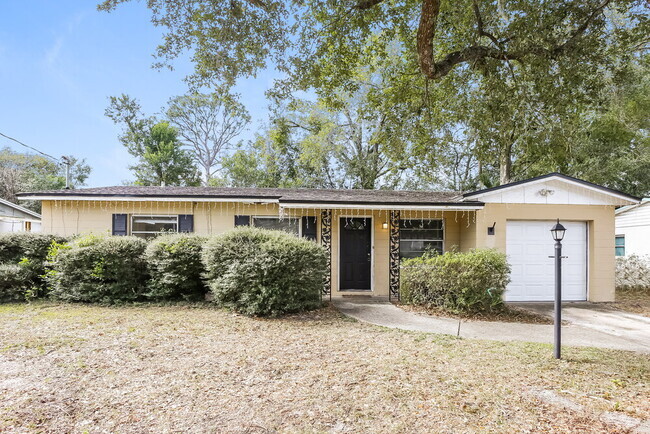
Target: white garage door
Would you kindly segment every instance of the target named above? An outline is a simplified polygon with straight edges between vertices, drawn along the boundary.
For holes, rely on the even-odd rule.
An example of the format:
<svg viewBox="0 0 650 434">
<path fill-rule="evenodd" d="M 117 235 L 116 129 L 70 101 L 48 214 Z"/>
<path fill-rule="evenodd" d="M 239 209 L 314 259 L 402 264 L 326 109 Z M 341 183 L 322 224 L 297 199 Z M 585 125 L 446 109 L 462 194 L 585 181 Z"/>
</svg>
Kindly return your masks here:
<svg viewBox="0 0 650 434">
<path fill-rule="evenodd" d="M 550 231 L 555 221 L 508 221 L 506 231 L 506 249 L 508 260 L 512 267 L 511 282 L 507 288 L 505 296 L 506 301 L 554 301 L 554 259 L 548 257 L 554 255 L 554 243 Z M 562 286 L 563 300 L 570 301 L 577 301 L 586 300 L 587 294 L 587 227 L 585 222 L 561 222 L 567 230 L 562 245 L 562 255 L 568 257 L 562 260 Z"/>
</svg>

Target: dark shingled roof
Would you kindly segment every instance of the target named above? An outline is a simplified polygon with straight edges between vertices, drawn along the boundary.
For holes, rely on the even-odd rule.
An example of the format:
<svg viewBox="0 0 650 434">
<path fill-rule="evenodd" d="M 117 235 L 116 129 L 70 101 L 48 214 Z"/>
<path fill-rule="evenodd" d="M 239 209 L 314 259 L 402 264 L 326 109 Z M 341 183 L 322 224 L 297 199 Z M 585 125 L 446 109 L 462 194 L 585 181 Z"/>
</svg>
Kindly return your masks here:
<svg viewBox="0 0 650 434">
<path fill-rule="evenodd" d="M 381 190 L 341 189 L 297 189 L 190 187 L 113 186 L 111 187 L 89 188 L 66 190 L 54 190 L 23 193 L 17 195 L 22 199 L 37 199 L 44 196 L 69 197 L 120 197 L 183 198 L 211 198 L 259 200 L 276 199 L 283 203 L 375 204 L 425 205 L 430 204 L 474 205 L 478 202 L 461 202 L 462 194 L 457 192 L 409 191 Z"/>
</svg>

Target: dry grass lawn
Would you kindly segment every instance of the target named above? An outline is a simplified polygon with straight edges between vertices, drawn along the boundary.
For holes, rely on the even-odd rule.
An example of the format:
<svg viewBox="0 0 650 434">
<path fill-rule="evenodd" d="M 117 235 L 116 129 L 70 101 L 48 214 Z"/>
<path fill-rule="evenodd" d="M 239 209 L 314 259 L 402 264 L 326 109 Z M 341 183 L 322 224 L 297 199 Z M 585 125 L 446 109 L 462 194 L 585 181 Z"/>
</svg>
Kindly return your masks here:
<svg viewBox="0 0 650 434">
<path fill-rule="evenodd" d="M 252 319 L 204 306 L 109 307 L 39 303 L 31 305 L 0 305 L 0 432 L 275 432 L 567 432 L 613 432 L 620 428 L 602 421 L 603 412 L 616 412 L 642 419 L 650 419 L 650 357 L 632 353 L 592 349 L 565 349 L 565 360 L 555 361 L 549 345 L 474 341 L 445 336 L 391 330 L 349 321 L 330 308 L 289 318 L 269 320 Z"/>
</svg>

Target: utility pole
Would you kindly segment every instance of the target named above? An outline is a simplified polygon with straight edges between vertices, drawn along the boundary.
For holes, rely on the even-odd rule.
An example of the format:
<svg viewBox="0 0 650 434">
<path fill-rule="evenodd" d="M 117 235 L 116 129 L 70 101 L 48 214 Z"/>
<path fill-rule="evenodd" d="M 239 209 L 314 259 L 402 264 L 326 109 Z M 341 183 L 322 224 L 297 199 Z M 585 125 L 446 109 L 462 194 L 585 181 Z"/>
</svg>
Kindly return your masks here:
<svg viewBox="0 0 650 434">
<path fill-rule="evenodd" d="M 61 158 L 66 167 L 66 176 L 65 174 L 66 180 L 66 184 L 65 189 L 69 189 L 71 188 L 70 177 L 70 167 L 72 163 L 69 157 L 65 156 L 62 156 Z"/>
</svg>

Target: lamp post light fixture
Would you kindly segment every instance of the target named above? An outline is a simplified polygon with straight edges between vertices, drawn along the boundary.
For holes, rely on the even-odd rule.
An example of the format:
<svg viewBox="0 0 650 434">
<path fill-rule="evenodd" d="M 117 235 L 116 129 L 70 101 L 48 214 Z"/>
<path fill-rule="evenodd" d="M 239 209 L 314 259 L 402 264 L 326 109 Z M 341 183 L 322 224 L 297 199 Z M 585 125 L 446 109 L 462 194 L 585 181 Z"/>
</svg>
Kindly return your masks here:
<svg viewBox="0 0 650 434">
<path fill-rule="evenodd" d="M 556 359 L 561 359 L 561 311 L 562 301 L 561 278 L 562 242 L 567 228 L 560 224 L 559 218 L 556 223 L 551 229 L 551 233 L 555 243 L 555 288 L 554 311 L 554 354 Z"/>
</svg>

